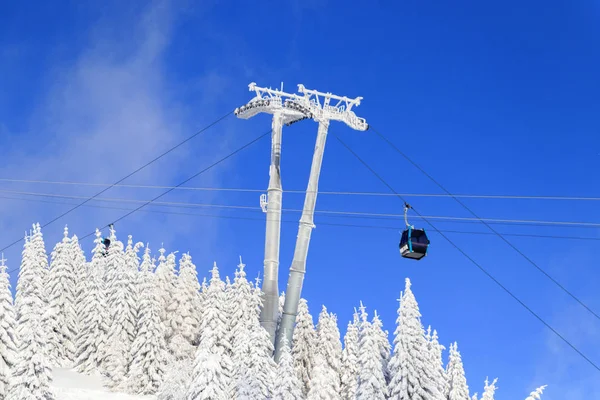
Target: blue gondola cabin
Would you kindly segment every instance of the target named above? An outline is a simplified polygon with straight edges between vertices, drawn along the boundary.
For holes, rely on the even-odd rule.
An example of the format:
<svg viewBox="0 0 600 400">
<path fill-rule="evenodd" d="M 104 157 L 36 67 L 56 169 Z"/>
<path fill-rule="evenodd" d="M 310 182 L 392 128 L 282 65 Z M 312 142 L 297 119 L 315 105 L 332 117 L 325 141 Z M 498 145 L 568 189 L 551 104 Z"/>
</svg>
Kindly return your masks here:
<svg viewBox="0 0 600 400">
<path fill-rule="evenodd" d="M 402 257 L 417 260 L 419 260 L 426 256 L 430 242 L 426 234 L 424 229 L 415 229 L 410 225 L 402 234 L 399 246 L 400 252 Z"/>
</svg>

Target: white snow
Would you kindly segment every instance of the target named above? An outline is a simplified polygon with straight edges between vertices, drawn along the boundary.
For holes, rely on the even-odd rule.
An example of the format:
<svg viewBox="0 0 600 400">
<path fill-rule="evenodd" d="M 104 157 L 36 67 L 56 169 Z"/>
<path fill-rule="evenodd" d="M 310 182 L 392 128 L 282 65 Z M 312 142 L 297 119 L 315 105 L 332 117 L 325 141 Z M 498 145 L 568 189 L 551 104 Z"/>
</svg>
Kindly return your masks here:
<svg viewBox="0 0 600 400">
<path fill-rule="evenodd" d="M 135 396 L 118 393 L 113 393 L 103 388 L 101 378 L 96 375 L 90 376 L 81 374 L 69 369 L 63 368 L 55 368 L 52 373 L 54 378 L 51 387 L 56 396 L 56 400 L 154 400 L 155 396 Z"/>
</svg>

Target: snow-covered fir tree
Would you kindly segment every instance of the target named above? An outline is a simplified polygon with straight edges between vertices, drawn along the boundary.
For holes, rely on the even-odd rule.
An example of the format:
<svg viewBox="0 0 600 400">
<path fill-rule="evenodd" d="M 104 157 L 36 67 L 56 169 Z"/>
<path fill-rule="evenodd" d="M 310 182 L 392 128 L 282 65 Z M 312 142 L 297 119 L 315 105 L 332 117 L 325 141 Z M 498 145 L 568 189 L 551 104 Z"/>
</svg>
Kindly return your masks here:
<svg viewBox="0 0 600 400">
<path fill-rule="evenodd" d="M 246 278 L 245 266 L 240 259 L 240 263 L 235 272 L 234 283 L 227 288 L 225 293 L 226 305 L 226 309 L 230 316 L 227 320 L 229 324 L 229 330 L 228 334 L 231 346 L 231 353 L 233 367 L 232 380 L 232 396 L 240 396 L 245 384 L 244 377 L 246 372 L 250 367 L 251 359 L 250 354 L 254 345 L 251 340 L 252 329 L 254 329 L 254 320 L 258 318 L 260 304 L 258 299 L 254 296 L 253 286 Z"/>
<path fill-rule="evenodd" d="M 111 359 L 105 369 L 105 374 L 109 376 L 110 387 L 117 387 L 128 372 L 132 354 L 131 350 L 136 334 L 137 313 L 136 294 L 138 288 L 136 283 L 139 261 L 137 254 L 142 243 L 133 244 L 131 234 L 128 238 L 128 245 L 123 257 L 120 256 L 119 244 L 115 246 L 118 256 L 114 256 L 118 263 L 111 267 L 114 271 L 114 279 L 108 291 L 111 295 L 112 305 L 112 315 L 108 335 L 110 339 L 107 343 L 106 350 Z"/>
<path fill-rule="evenodd" d="M 137 394 L 153 394 L 158 391 L 163 381 L 166 372 L 165 368 L 167 363 L 167 347 L 164 334 L 165 328 L 160 316 L 160 293 L 155 282 L 148 270 L 141 272 L 141 279 L 139 313 L 136 329 L 136 335 L 131 347 L 131 363 L 127 377 L 126 385 L 129 392 Z"/>
<path fill-rule="evenodd" d="M 260 324 L 259 317 L 260 309 L 262 306 L 262 292 L 257 281 L 256 287 L 252 294 L 253 298 L 252 316 L 249 327 L 250 332 L 246 350 L 246 354 L 249 360 L 247 371 L 253 378 L 253 384 L 258 390 L 259 398 L 271 399 L 274 388 L 274 381 L 277 366 L 273 359 L 273 353 L 274 349 L 268 333 Z"/>
<path fill-rule="evenodd" d="M 540 400 L 543 392 L 547 386 L 548 385 L 545 385 L 538 388 L 534 391 L 530 393 L 530 395 L 524 400 Z"/>
<path fill-rule="evenodd" d="M 407 277 L 404 295 L 401 299 L 400 306 L 398 310 L 397 327 L 395 331 L 394 346 L 394 353 L 389 364 L 390 373 L 389 394 L 389 399 L 396 400 L 438 400 L 443 398 L 443 394 L 438 391 L 439 384 L 436 380 L 435 366 L 433 365 L 429 356 L 428 345 L 423 327 L 421 323 L 419 308 L 411 288 L 410 281 Z"/>
<path fill-rule="evenodd" d="M 437 383 L 439 393 L 444 394 L 447 392 L 446 385 L 447 387 L 447 381 L 444 367 L 442 354 L 445 347 L 439 343 L 438 333 L 434 329 L 432 334 L 430 325 L 427 332 L 428 354 L 430 362 L 434 369 L 435 376 L 435 380 Z"/>
<path fill-rule="evenodd" d="M 232 365 L 230 356 L 231 348 L 227 335 L 228 323 L 225 313 L 226 308 L 225 285 L 220 278 L 216 262 L 211 272 L 212 276 L 203 300 L 199 343 L 194 362 L 194 367 L 192 375 L 192 382 L 187 393 L 186 400 L 230 400 L 231 378 Z"/>
<path fill-rule="evenodd" d="M 339 330 L 337 326 L 337 319 L 335 315 L 328 313 L 326 307 L 322 305 L 322 310 L 319 317 L 316 329 L 317 343 L 317 347 L 316 351 L 323 355 L 328 367 L 331 369 L 331 379 L 328 383 L 333 386 L 333 390 L 339 394 L 341 389 L 341 369 L 342 349 Z"/>
<path fill-rule="evenodd" d="M 41 328 L 45 331 L 43 334 L 45 338 L 44 342 L 43 350 L 51 366 L 58 362 L 50 350 L 60 345 L 52 342 L 56 339 L 55 332 L 58 329 L 57 324 L 57 316 L 54 309 L 50 308 L 48 300 L 49 296 L 48 278 L 49 276 L 49 263 L 44 240 L 40 224 L 33 224 L 31 239 L 32 256 L 35 264 L 39 266 L 39 269 L 43 287 L 42 292 L 42 315 L 40 323 Z"/>
<path fill-rule="evenodd" d="M 40 233 L 38 226 L 34 226 L 34 235 L 31 239 L 26 237 L 21 261 L 15 304 L 17 323 L 17 332 L 18 354 L 17 361 L 13 370 L 13 378 L 9 392 L 8 399 L 31 400 L 53 400 L 54 396 L 51 390 L 50 385 L 52 380 L 51 369 L 47 356 L 46 344 L 48 340 L 48 330 L 40 329 L 46 309 L 44 300 L 45 292 L 43 281 L 46 275 L 45 266 L 41 258 L 40 241 L 34 237 Z"/>
<path fill-rule="evenodd" d="M 76 351 L 75 344 L 78 329 L 77 314 L 75 307 L 75 302 L 77 290 L 77 272 L 75 268 L 73 250 L 67 227 L 65 227 L 63 240 L 56 244 L 52 253 L 47 285 L 49 296 L 48 300 L 50 313 L 53 317 L 54 327 L 48 342 L 50 359 L 54 366 L 70 366 L 74 360 Z"/>
<path fill-rule="evenodd" d="M 104 248 L 100 232 L 97 228 L 92 258 L 87 270 L 86 288 L 79 311 L 80 319 L 80 327 L 76 342 L 77 353 L 75 359 L 75 366 L 78 371 L 87 374 L 92 374 L 101 366 L 105 355 L 108 330 L 108 316 L 103 279 L 105 268 L 105 257 L 103 253 Z"/>
<path fill-rule="evenodd" d="M 111 327 L 116 316 L 117 310 L 116 304 L 120 301 L 122 301 L 120 290 L 117 290 L 117 283 L 123 276 L 123 272 L 125 268 L 124 247 L 123 243 L 119 241 L 116 235 L 116 230 L 111 225 L 109 238 L 110 242 L 105 261 L 105 275 L 104 282 L 109 319 L 107 322 Z"/>
<path fill-rule="evenodd" d="M 173 312 L 177 304 L 175 301 L 175 296 L 177 281 L 176 270 L 176 262 L 175 253 L 172 253 L 165 257 L 165 249 L 161 248 L 159 251 L 160 255 L 158 261 L 158 265 L 155 274 L 159 296 L 161 309 L 160 315 L 166 330 L 165 331 L 165 339 L 169 342 L 171 337 L 175 334 L 172 325 Z"/>
<path fill-rule="evenodd" d="M 283 338 L 279 362 L 275 378 L 275 383 L 272 400 L 303 400 L 304 398 L 301 391 L 300 382 L 294 370 L 293 360 L 290 347 L 286 337 Z"/>
<path fill-rule="evenodd" d="M 9 275 L 6 271 L 6 266 L 3 254 L 0 260 L 0 400 L 9 400 L 8 393 L 12 379 L 12 373 L 17 359 L 16 328 L 16 324 L 15 313 L 12 295 L 10 289 Z"/>
<path fill-rule="evenodd" d="M 342 393 L 342 400 L 355 400 L 356 392 L 358 382 L 359 366 L 358 362 L 359 344 L 359 332 L 358 327 L 359 323 L 358 314 L 355 309 L 353 321 L 349 322 L 344 339 L 344 348 L 342 354 L 341 395 Z"/>
<path fill-rule="evenodd" d="M 74 307 L 76 312 L 77 332 L 74 339 L 76 341 L 82 322 L 81 308 L 84 298 L 87 294 L 87 289 L 89 285 L 87 269 L 88 264 L 83 250 L 76 235 L 72 235 L 70 242 L 70 248 L 69 253 L 75 274 L 75 280 L 76 284 L 75 289 L 75 303 Z"/>
<path fill-rule="evenodd" d="M 187 390 L 191 383 L 195 348 L 180 334 L 176 334 L 168 345 L 169 349 L 169 358 L 163 382 L 159 391 L 156 396 L 158 400 L 181 400 L 186 398 Z"/>
<path fill-rule="evenodd" d="M 196 268 L 189 253 L 184 253 L 180 259 L 179 270 L 175 295 L 174 297 L 176 310 L 173 314 L 172 327 L 176 335 L 180 335 L 193 345 L 197 345 L 199 335 L 200 317 L 200 286 L 197 276 Z"/>
<path fill-rule="evenodd" d="M 307 396 L 310 386 L 310 382 L 312 375 L 312 370 L 314 366 L 314 350 L 316 347 L 316 333 L 312 317 L 309 311 L 307 300 L 302 298 L 299 303 L 298 312 L 296 319 L 296 325 L 293 334 L 292 343 L 293 341 L 292 354 L 294 361 L 294 367 L 301 384 L 303 395 Z"/>
<path fill-rule="evenodd" d="M 469 400 L 469 392 L 464 369 L 460 353 L 458 350 L 458 346 L 456 342 L 450 345 L 449 354 L 449 359 L 446 371 L 447 385 L 447 400 Z"/>
<path fill-rule="evenodd" d="M 336 376 L 330 365 L 329 365 L 325 356 L 322 352 L 316 351 L 314 358 L 314 366 L 309 390 L 306 399 L 309 400 L 336 400 L 341 399 L 341 394 L 335 390 L 335 382 Z M 358 396 L 357 399 L 361 399 Z"/>
<path fill-rule="evenodd" d="M 380 354 L 384 376 L 386 380 L 386 384 L 388 384 L 390 379 L 389 368 L 388 366 L 390 357 L 391 350 L 391 346 L 388 337 L 388 331 L 383 329 L 383 324 L 375 309 L 374 316 L 372 322 L 373 328 L 375 332 L 380 353 Z"/>
<path fill-rule="evenodd" d="M 484 383 L 484 392 L 482 397 L 481 400 L 494 400 L 495 392 L 497 389 L 496 385 L 497 381 L 497 377 L 490 383 L 487 377 Z"/>
<path fill-rule="evenodd" d="M 358 382 L 356 392 L 356 400 L 385 400 L 388 392 L 386 385 L 380 351 L 380 343 L 376 332 L 372 325 L 368 320 L 365 308 L 361 302 L 360 311 L 359 348 L 359 357 L 358 355 L 359 369 Z"/>
</svg>

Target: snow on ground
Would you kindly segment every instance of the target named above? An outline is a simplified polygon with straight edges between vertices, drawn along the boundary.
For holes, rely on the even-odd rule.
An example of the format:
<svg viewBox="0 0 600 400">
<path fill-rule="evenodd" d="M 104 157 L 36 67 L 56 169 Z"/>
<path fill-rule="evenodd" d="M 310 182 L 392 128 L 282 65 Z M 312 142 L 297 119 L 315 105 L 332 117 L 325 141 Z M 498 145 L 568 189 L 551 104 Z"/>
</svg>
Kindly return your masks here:
<svg viewBox="0 0 600 400">
<path fill-rule="evenodd" d="M 96 376 L 88 376 L 80 374 L 69 369 L 59 368 L 53 369 L 53 382 L 52 387 L 56 396 L 56 400 L 154 400 L 154 396 L 133 396 L 120 393 L 113 393 L 103 388 L 100 377 Z"/>
</svg>

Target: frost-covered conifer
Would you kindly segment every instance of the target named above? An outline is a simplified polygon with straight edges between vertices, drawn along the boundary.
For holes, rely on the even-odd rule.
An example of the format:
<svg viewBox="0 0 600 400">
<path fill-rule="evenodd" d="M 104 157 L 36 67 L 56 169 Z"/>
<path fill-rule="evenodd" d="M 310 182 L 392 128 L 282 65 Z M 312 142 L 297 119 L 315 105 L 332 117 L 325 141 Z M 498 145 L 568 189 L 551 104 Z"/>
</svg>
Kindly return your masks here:
<svg viewBox="0 0 600 400">
<path fill-rule="evenodd" d="M 272 400 L 304 400 L 300 386 L 300 382 L 294 370 L 292 354 L 287 340 L 284 336 L 282 343 L 282 347 L 278 366 L 276 374 Z"/>
<path fill-rule="evenodd" d="M 226 310 L 230 315 L 227 320 L 229 323 L 229 331 L 228 333 L 231 345 L 231 354 L 233 366 L 232 376 L 233 384 L 233 396 L 240 396 L 245 387 L 248 383 L 244 377 L 246 372 L 250 367 L 252 359 L 251 355 L 252 349 L 255 345 L 252 341 L 251 335 L 255 319 L 258 321 L 259 306 L 259 301 L 254 294 L 252 284 L 248 282 L 244 268 L 245 266 L 240 259 L 240 263 L 235 273 L 234 283 L 226 290 Z"/>
<path fill-rule="evenodd" d="M 18 354 L 17 361 L 13 370 L 13 380 L 11 384 L 9 399 L 29 400 L 53 400 L 54 396 L 50 387 L 52 379 L 50 365 L 47 357 L 45 348 L 48 338 L 46 329 L 40 329 L 45 311 L 44 300 L 45 292 L 43 279 L 47 272 L 41 256 L 40 243 L 40 230 L 34 225 L 34 235 L 30 240 L 26 236 L 17 287 L 17 293 L 15 303 L 17 322 L 17 332 Z"/>
<path fill-rule="evenodd" d="M 139 313 L 139 318 L 137 322 L 135 338 L 131 347 L 131 362 L 126 383 L 129 392 L 137 394 L 155 394 L 163 382 L 166 371 L 167 355 L 167 347 L 164 337 L 165 328 L 160 317 L 160 308 L 159 291 L 150 271 L 141 271 L 141 279 Z"/>
<path fill-rule="evenodd" d="M 296 325 L 293 334 L 293 340 L 292 354 L 294 361 L 294 365 L 295 371 L 301 383 L 301 387 L 304 395 L 306 396 L 310 387 L 310 382 L 312 375 L 312 370 L 314 366 L 314 351 L 316 347 L 316 334 L 312 317 L 309 311 L 308 305 L 306 300 L 302 298 L 299 303 L 298 312 L 296 319 Z"/>
<path fill-rule="evenodd" d="M 230 344 L 227 335 L 228 322 L 223 314 L 226 308 L 224 291 L 225 286 L 219 275 L 218 269 L 215 262 L 212 272 L 210 284 L 206 289 L 202 307 L 202 314 L 200 332 L 200 339 L 194 362 L 192 377 L 192 382 L 187 392 L 186 400 L 230 400 L 231 372 Z"/>
<path fill-rule="evenodd" d="M 308 392 L 307 400 L 334 400 L 341 399 L 340 393 L 334 389 L 335 384 L 333 382 L 336 378 L 333 370 L 329 365 L 324 354 L 320 352 L 316 352 L 314 359 L 314 364 L 313 375 L 310 384 L 310 388 Z"/>
<path fill-rule="evenodd" d="M 331 370 L 331 379 L 330 384 L 333 385 L 333 389 L 336 393 L 340 393 L 341 381 L 341 367 L 342 349 L 339 330 L 337 326 L 337 319 L 335 315 L 328 313 L 326 307 L 322 305 L 322 310 L 319 317 L 316 329 L 317 341 L 317 351 L 323 355 L 328 366 Z"/>
<path fill-rule="evenodd" d="M 144 252 L 137 276 L 136 281 L 136 285 L 137 289 L 135 293 L 136 313 L 136 322 L 139 318 L 140 312 L 139 306 L 141 301 L 141 297 L 142 293 L 140 288 L 145 284 L 145 280 L 148 279 L 155 280 L 155 277 L 153 273 L 155 269 L 155 260 L 151 256 L 151 251 L 149 245 L 150 244 L 146 244 Z M 149 272 L 152 274 L 148 275 L 144 274 L 144 272 Z"/>
<path fill-rule="evenodd" d="M 160 389 L 156 396 L 157 400 L 181 400 L 185 399 L 189 387 L 191 383 L 194 359 L 191 356 L 194 348 L 181 335 L 177 335 L 172 338 L 170 346 L 175 346 L 180 353 L 176 354 L 172 354 L 171 360 L 168 364 L 167 371 Z M 189 346 L 189 350 L 182 350 Z"/>
<path fill-rule="evenodd" d="M 70 242 L 70 250 L 69 252 L 75 273 L 75 303 L 74 307 L 77 315 L 77 331 L 74 340 L 76 341 L 82 322 L 81 307 L 89 285 L 87 269 L 88 264 L 86 260 L 85 254 L 79 243 L 77 235 L 72 235 Z"/>
<path fill-rule="evenodd" d="M 447 382 L 447 400 L 469 400 L 469 391 L 466 379 L 463 365 L 460 353 L 456 342 L 450 345 L 449 360 L 446 372 Z"/>
<path fill-rule="evenodd" d="M 372 324 L 368 321 L 365 309 L 361 302 L 360 311 L 361 309 L 361 316 L 359 335 L 359 371 L 357 388 L 356 393 L 356 400 L 386 400 L 387 391 L 380 350 L 377 334 Z"/>
<path fill-rule="evenodd" d="M 116 388 L 128 372 L 131 361 L 132 347 L 136 335 L 137 313 L 136 293 L 138 289 L 136 280 L 138 271 L 139 259 L 137 254 L 142 243 L 133 244 L 131 234 L 128 238 L 128 245 L 123 258 L 119 256 L 113 257 L 119 262 L 113 268 L 115 273 L 110 292 L 113 303 L 111 307 L 113 317 L 110 324 L 108 336 L 110 339 L 107 343 L 107 352 L 110 356 L 110 361 L 105 370 L 105 374 L 109 376 L 109 387 Z M 115 248 L 119 249 L 118 243 Z"/>
<path fill-rule="evenodd" d="M 486 377 L 485 383 L 483 396 L 480 400 L 494 400 L 495 392 L 497 388 L 496 385 L 498 379 L 496 377 L 490 384 L 489 382 L 487 378 Z"/>
<path fill-rule="evenodd" d="M 166 330 L 165 331 L 165 339 L 169 342 L 174 333 L 173 329 L 171 325 L 171 321 L 176 304 L 174 298 L 176 289 L 177 277 L 175 272 L 176 264 L 175 254 L 171 253 L 166 258 L 164 255 L 166 249 L 162 248 L 158 250 L 160 254 L 158 261 L 158 266 L 155 273 L 160 302 L 161 310 L 160 315 Z"/>
<path fill-rule="evenodd" d="M 395 331 L 394 352 L 389 364 L 391 378 L 389 385 L 389 399 L 396 400 L 437 400 L 443 398 L 443 394 L 439 393 L 437 384 L 435 380 L 435 371 L 429 357 L 428 346 L 423 327 L 420 320 L 421 316 L 417 302 L 412 292 L 410 281 L 407 277 L 405 291 L 398 310 L 397 327 Z"/>
<path fill-rule="evenodd" d="M 172 323 L 175 334 L 180 335 L 193 345 L 197 345 L 199 336 L 200 316 L 200 286 L 197 276 L 196 267 L 193 263 L 190 255 L 187 253 L 182 255 L 179 266 L 179 274 L 177 278 L 177 285 L 174 298 L 176 310 L 173 314 Z"/>
<path fill-rule="evenodd" d="M 108 330 L 108 314 L 107 310 L 103 278 L 105 269 L 105 257 L 103 254 L 104 245 L 103 245 L 100 231 L 97 229 L 94 249 L 92 259 L 88 267 L 87 278 L 88 286 L 80 308 L 80 328 L 76 343 L 77 351 L 75 365 L 77 370 L 82 373 L 91 374 L 101 367 L 105 356 Z"/>
<path fill-rule="evenodd" d="M 76 290 L 76 273 L 72 251 L 71 241 L 68 236 L 68 230 L 65 226 L 63 240 L 56 244 L 52 253 L 47 285 L 49 297 L 49 312 L 53 317 L 54 325 L 48 343 L 50 359 L 54 366 L 69 366 L 74 360 L 76 350 L 75 343 L 77 332 L 77 313 L 75 308 Z"/>
<path fill-rule="evenodd" d="M 270 399 L 272 396 L 274 385 L 275 373 L 277 366 L 272 358 L 274 349 L 268 333 L 260 324 L 259 317 L 259 311 L 262 306 L 262 293 L 257 284 L 255 289 L 252 294 L 253 298 L 251 312 L 252 316 L 249 327 L 250 332 L 245 353 L 248 358 L 248 366 L 247 371 L 253 378 L 253 385 L 259 394 L 257 398 Z"/>
<path fill-rule="evenodd" d="M 540 400 L 544 389 L 548 386 L 546 385 L 545 385 L 538 388 L 534 391 L 530 393 L 530 395 L 524 400 Z"/>
<path fill-rule="evenodd" d="M 386 382 L 386 386 L 390 380 L 390 375 L 388 366 L 390 357 L 391 350 L 391 346 L 388 337 L 388 331 L 383 331 L 383 324 L 378 315 L 375 309 L 374 316 L 372 322 L 373 328 L 377 337 L 377 341 L 382 363 L 382 367 L 384 375 Z"/>
<path fill-rule="evenodd" d="M 12 379 L 12 373 L 17 359 L 16 330 L 16 321 L 12 295 L 10 291 L 10 287 L 9 276 L 6 271 L 5 261 L 3 254 L 0 263 L 0 399 L 5 400 L 9 399 L 8 392 Z"/>
<path fill-rule="evenodd" d="M 344 337 L 344 348 L 342 354 L 341 395 L 342 393 L 342 400 L 355 400 L 359 370 L 358 357 L 359 347 L 358 314 L 355 308 L 354 318 L 352 322 L 349 322 L 346 333 Z"/>
<path fill-rule="evenodd" d="M 447 387 L 447 381 L 443 363 L 443 359 L 442 354 L 445 347 L 439 343 L 437 331 L 435 329 L 431 334 L 431 327 L 428 327 L 427 336 L 428 350 L 428 354 L 433 371 L 435 380 L 439 393 L 444 394 L 447 392 L 446 385 Z"/>
<path fill-rule="evenodd" d="M 116 230 L 111 225 L 110 232 L 110 243 L 105 261 L 105 273 L 104 284 L 106 295 L 106 300 L 109 312 L 108 313 L 109 318 L 108 323 L 111 327 L 117 311 L 116 306 L 117 302 L 121 301 L 118 282 L 122 279 L 125 266 L 124 249 L 123 243 L 117 239 Z"/>
</svg>

